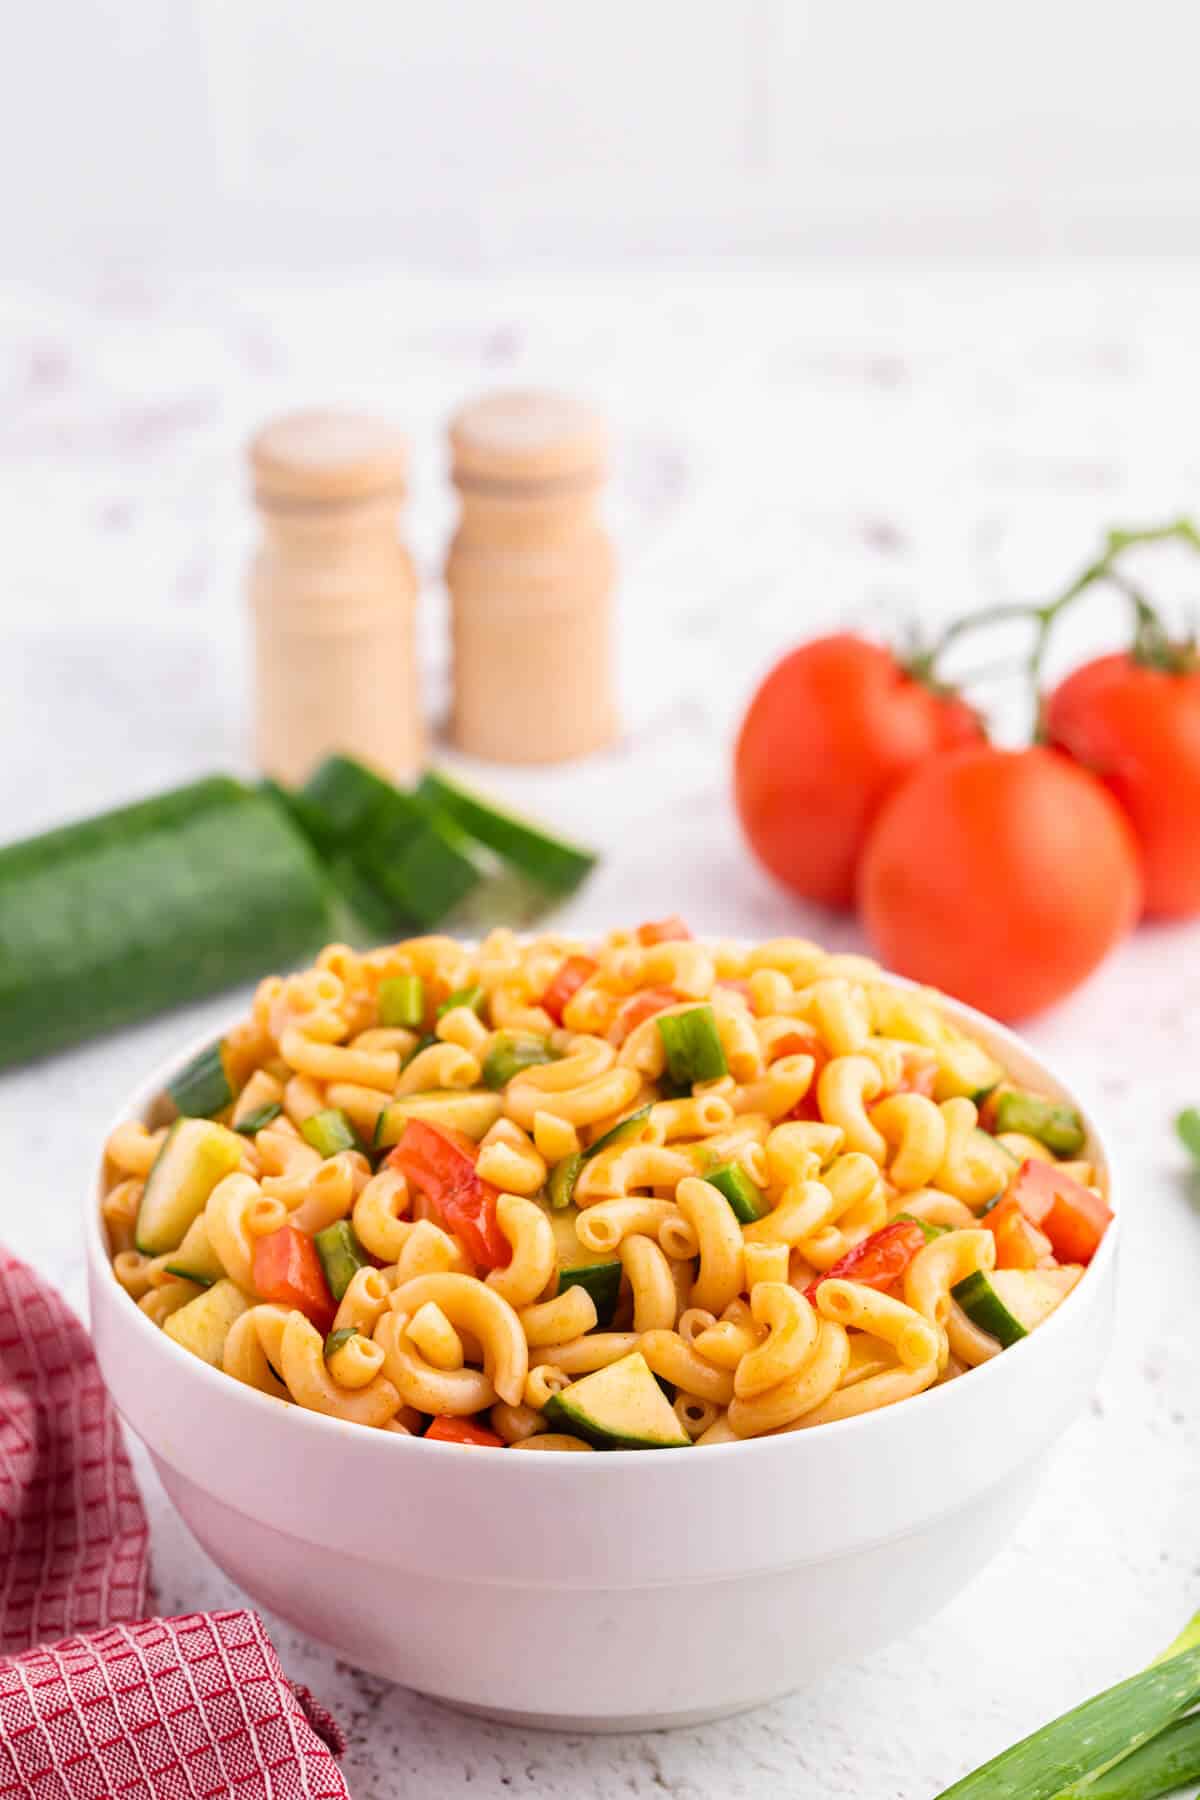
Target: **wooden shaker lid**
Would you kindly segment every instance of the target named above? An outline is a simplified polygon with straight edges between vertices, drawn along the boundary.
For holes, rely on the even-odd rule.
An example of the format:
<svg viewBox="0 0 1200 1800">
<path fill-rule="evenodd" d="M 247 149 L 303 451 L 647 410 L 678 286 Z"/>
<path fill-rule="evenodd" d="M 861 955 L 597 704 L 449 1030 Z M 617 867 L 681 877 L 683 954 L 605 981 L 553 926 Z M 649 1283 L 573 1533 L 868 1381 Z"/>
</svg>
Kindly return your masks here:
<svg viewBox="0 0 1200 1800">
<path fill-rule="evenodd" d="M 594 480 L 601 476 L 606 462 L 606 435 L 601 418 L 581 402 L 561 393 L 533 390 L 495 390 L 460 409 L 450 426 L 454 478 L 459 482 L 533 485 Z"/>
<path fill-rule="evenodd" d="M 267 504 L 352 502 L 390 493 L 402 494 L 406 485 L 408 457 L 406 441 L 384 421 L 349 412 L 316 410 L 292 412 L 268 423 L 250 440 L 249 455 L 256 496 Z"/>
</svg>

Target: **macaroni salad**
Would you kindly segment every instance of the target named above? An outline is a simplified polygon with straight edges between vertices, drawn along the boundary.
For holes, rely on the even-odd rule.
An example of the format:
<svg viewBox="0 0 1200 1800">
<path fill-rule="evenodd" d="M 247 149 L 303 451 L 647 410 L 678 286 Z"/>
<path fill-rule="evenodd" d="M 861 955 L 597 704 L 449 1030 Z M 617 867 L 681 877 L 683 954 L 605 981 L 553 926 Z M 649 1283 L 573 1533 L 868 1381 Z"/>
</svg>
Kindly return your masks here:
<svg viewBox="0 0 1200 1800">
<path fill-rule="evenodd" d="M 788 938 L 750 947 L 697 941 L 675 917 L 589 943 L 495 931 L 477 947 L 431 936 L 361 954 L 333 944 L 304 972 L 260 983 L 249 1017 L 173 1080 L 153 1124 L 124 1123 L 108 1138 L 103 1213 L 115 1277 L 151 1322 L 210 1365 L 276 1399 L 378 1430 L 473 1445 L 549 1451 L 706 1446 L 821 1425 L 903 1401 L 1003 1353 L 1045 1320 L 1082 1276 L 1112 1216 L 1088 1159 L 1085 1126 L 1069 1105 L 1021 1087 L 942 1011 L 936 993 L 893 985 L 873 962 Z"/>
</svg>

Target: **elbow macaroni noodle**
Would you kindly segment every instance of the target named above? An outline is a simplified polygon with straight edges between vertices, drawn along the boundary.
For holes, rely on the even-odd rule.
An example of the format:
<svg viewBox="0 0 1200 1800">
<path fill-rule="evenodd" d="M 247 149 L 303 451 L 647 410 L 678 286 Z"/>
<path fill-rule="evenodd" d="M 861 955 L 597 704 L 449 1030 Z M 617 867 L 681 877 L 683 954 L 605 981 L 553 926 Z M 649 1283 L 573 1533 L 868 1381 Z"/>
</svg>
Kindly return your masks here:
<svg viewBox="0 0 1200 1800">
<path fill-rule="evenodd" d="M 588 946 L 558 935 L 527 944 L 496 930 L 476 949 L 436 936 L 361 954 L 331 945 L 309 971 L 260 983 L 249 1018 L 223 1041 L 231 1099 L 206 1129 L 221 1135 L 221 1173 L 191 1205 L 175 1250 L 139 1229 L 172 1140 L 167 1126 L 127 1121 L 108 1138 L 102 1215 L 115 1277 L 148 1320 L 231 1378 L 281 1402 L 399 1436 L 422 1435 L 431 1420 L 471 1420 L 505 1448 L 570 1452 L 594 1447 L 564 1428 L 557 1395 L 638 1352 L 666 1392 L 677 1435 L 702 1448 L 832 1423 L 908 1399 L 993 1359 L 1003 1347 L 968 1297 L 1004 1269 L 1045 1270 L 1059 1300 L 1083 1271 L 1034 1245 L 1035 1262 L 1008 1262 L 988 1216 L 1022 1169 L 1050 1163 L 1096 1194 L 1090 1163 L 1060 1158 L 1028 1132 L 990 1133 L 981 1114 L 983 1053 L 941 1009 L 936 994 L 893 986 L 873 963 L 786 938 L 752 948 L 674 940 L 646 945 L 624 930 Z M 460 1191 L 433 1191 L 392 1151 L 413 1119 L 459 1146 Z M 322 1302 L 266 1279 L 264 1253 L 285 1232 L 331 1284 Z M 668 1025 L 709 1007 L 710 1060 L 691 1085 L 677 1083 Z M 424 1032 L 380 1017 L 381 986 L 406 975 L 424 984 Z M 873 1243 L 905 1219 L 914 1233 L 901 1267 L 874 1272 Z M 313 1116 L 337 1110 L 361 1146 L 320 1154 Z M 546 992 L 566 958 L 590 957 L 591 971 L 559 1007 Z M 335 1288 L 322 1245 L 331 1231 L 358 1256 Z M 512 1032 L 539 1039 L 538 1055 L 503 1064 Z M 446 995 L 478 987 L 483 1001 L 437 1013 Z M 202 1347 L 192 1322 L 222 1313 Z M 223 1311 L 207 1298 L 221 1283 L 228 1301 Z M 487 1081 L 498 1057 L 507 1079 Z"/>
</svg>

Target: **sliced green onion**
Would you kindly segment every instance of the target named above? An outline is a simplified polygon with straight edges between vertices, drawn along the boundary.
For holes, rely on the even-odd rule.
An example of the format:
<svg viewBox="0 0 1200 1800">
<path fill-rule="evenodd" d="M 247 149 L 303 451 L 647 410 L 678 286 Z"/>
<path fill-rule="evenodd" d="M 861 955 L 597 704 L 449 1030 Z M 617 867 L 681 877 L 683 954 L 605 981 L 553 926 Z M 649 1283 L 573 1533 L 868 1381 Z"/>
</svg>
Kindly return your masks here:
<svg viewBox="0 0 1200 1800">
<path fill-rule="evenodd" d="M 668 1075 L 674 1084 L 691 1088 L 695 1083 L 716 1079 L 729 1072 L 712 1007 L 705 1003 L 683 1012 L 658 1015 L 656 1021 L 666 1054 Z"/>
<path fill-rule="evenodd" d="M 576 1152 L 564 1158 L 553 1167 L 548 1184 L 548 1198 L 552 1209 L 561 1211 L 572 1204 L 575 1186 L 584 1162 L 583 1152 Z"/>
<path fill-rule="evenodd" d="M 1200 1698 L 1200 1647 L 1174 1657 L 1111 1688 L 1056 1719 L 943 1791 L 935 1800 L 1054 1800 L 1089 1775 L 1095 1779 L 1144 1745 Z"/>
<path fill-rule="evenodd" d="M 901 1211 L 893 1216 L 892 1223 L 900 1222 L 913 1223 L 920 1228 L 927 1242 L 949 1232 L 950 1228 L 918 1217 L 908 1212 Z"/>
<path fill-rule="evenodd" d="M 425 1014 L 425 993 L 423 980 L 419 976 L 407 974 L 384 981 L 380 986 L 378 999 L 380 1021 L 383 1026 L 420 1030 Z"/>
<path fill-rule="evenodd" d="M 488 1087 L 497 1090 L 503 1088 L 520 1070 L 549 1063 L 558 1058 L 546 1037 L 535 1033 L 518 1031 L 499 1031 L 493 1037 L 482 1066 L 483 1081 Z"/>
<path fill-rule="evenodd" d="M 352 1326 L 336 1329 L 327 1335 L 324 1345 L 324 1356 L 326 1361 L 347 1342 L 357 1334 L 357 1328 Z"/>
<path fill-rule="evenodd" d="M 248 1136 L 254 1135 L 282 1113 L 281 1103 L 272 1101 L 266 1103 L 248 1114 L 233 1127 L 238 1133 Z"/>
<path fill-rule="evenodd" d="M 300 1132 L 304 1139 L 325 1158 L 344 1152 L 361 1148 L 357 1134 L 347 1115 L 339 1109 L 328 1108 L 311 1115 L 300 1123 Z"/>
<path fill-rule="evenodd" d="M 181 1116 L 211 1117 L 223 1110 L 235 1097 L 225 1064 L 223 1040 L 201 1051 L 168 1085 L 168 1092 Z"/>
<path fill-rule="evenodd" d="M 342 1219 L 315 1234 L 314 1241 L 333 1298 L 338 1301 L 342 1299 L 351 1281 L 360 1268 L 369 1266 L 370 1259 L 358 1239 L 349 1220 Z"/>
<path fill-rule="evenodd" d="M 1059 1791 L 1054 1800 L 1159 1800 L 1200 1779 L 1200 1716 L 1194 1713 L 1170 1724 L 1150 1741 L 1097 1776 L 1085 1779 Z"/>
<path fill-rule="evenodd" d="M 1050 1101 L 1028 1091 L 1006 1088 L 998 1097 L 995 1110 L 995 1133 L 1016 1133 L 1035 1138 L 1058 1155 L 1065 1157 L 1075 1157 L 1085 1146 L 1086 1135 L 1082 1120 L 1075 1109 L 1067 1104 Z"/>
<path fill-rule="evenodd" d="M 1189 1107 L 1178 1114 L 1175 1122 L 1177 1134 L 1183 1145 L 1196 1160 L 1200 1163 L 1200 1108 Z"/>
<path fill-rule="evenodd" d="M 422 1035 L 416 1044 L 402 1062 L 402 1069 L 406 1067 L 419 1055 L 425 1050 L 438 1044 L 441 1040 L 434 1034 L 427 1033 Z"/>
<path fill-rule="evenodd" d="M 437 1017 L 440 1018 L 449 1012 L 461 1007 L 468 1007 L 479 1017 L 483 1017 L 486 1005 L 486 991 L 479 983 L 452 992 L 437 1006 Z"/>
<path fill-rule="evenodd" d="M 743 1224 L 750 1224 L 762 1217 L 765 1210 L 765 1197 L 740 1163 L 732 1161 L 717 1166 L 706 1173 L 704 1179 L 718 1189 L 727 1200 L 736 1218 Z"/>
<path fill-rule="evenodd" d="M 589 1160 L 603 1151 L 624 1143 L 636 1141 L 642 1136 L 642 1129 L 652 1110 L 652 1103 L 647 1103 L 620 1121 L 595 1141 L 582 1153 L 584 1160 Z"/>
</svg>

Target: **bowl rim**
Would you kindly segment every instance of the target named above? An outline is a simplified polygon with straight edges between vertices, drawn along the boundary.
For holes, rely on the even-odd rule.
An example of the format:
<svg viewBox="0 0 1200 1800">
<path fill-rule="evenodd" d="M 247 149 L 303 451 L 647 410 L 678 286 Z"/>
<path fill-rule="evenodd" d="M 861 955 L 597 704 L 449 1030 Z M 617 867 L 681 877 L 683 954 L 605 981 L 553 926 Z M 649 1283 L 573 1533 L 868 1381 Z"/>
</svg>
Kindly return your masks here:
<svg viewBox="0 0 1200 1800">
<path fill-rule="evenodd" d="M 1016 1031 L 969 1005 L 924 984 L 882 969 L 886 981 L 910 991 L 936 993 L 937 1003 L 990 1049 L 993 1043 L 1036 1068 L 1050 1086 L 1074 1104 L 1084 1119 L 1093 1156 L 1107 1177 L 1107 1196 L 1114 1215 L 1098 1251 L 1076 1286 L 1045 1323 L 1006 1351 L 969 1371 L 970 1384 L 959 1380 L 940 1383 L 898 1403 L 800 1432 L 760 1437 L 707 1446 L 709 1452 L 759 1453 L 788 1439 L 813 1447 L 832 1436 L 879 1429 L 880 1416 L 907 1415 L 919 1405 L 925 1418 L 935 1405 L 947 1409 L 965 1404 L 958 1390 L 980 1391 L 975 1384 L 988 1379 L 994 1387 L 1013 1356 L 1046 1355 L 1088 1292 L 1096 1292 L 1115 1262 L 1124 1214 L 1117 1196 L 1118 1182 L 1112 1149 L 1097 1122 L 1089 1097 L 1074 1081 L 1061 1079 Z M 164 1060 L 133 1090 L 104 1130 L 85 1202 L 85 1248 L 89 1282 L 112 1281 L 111 1261 L 103 1235 L 100 1204 L 104 1196 L 105 1145 L 111 1132 L 123 1123 L 141 1119 L 163 1093 L 168 1079 L 243 1016 L 240 1012 L 221 1025 L 207 1029 Z M 364 1431 L 363 1426 L 282 1401 L 230 1377 L 191 1354 L 132 1306 L 159 1351 L 179 1360 L 177 1367 L 218 1385 L 229 1404 L 275 1408 L 285 1404 L 297 1416 L 296 1429 L 316 1431 L 315 1445 L 351 1433 L 357 1445 L 373 1437 L 387 1437 L 389 1454 L 430 1454 L 431 1446 L 422 1438 Z M 604 1451 L 604 1464 L 660 1466 L 663 1458 L 679 1459 L 695 1445 L 659 1449 L 651 1456 L 634 1449 Z M 502 1448 L 433 1441 L 433 1454 L 458 1457 L 488 1453 L 490 1466 L 501 1466 Z M 737 944 L 758 943 L 745 937 L 718 940 Z M 557 1458 L 558 1467 L 590 1459 Z M 463 948 L 473 948 L 478 940 L 463 938 Z M 128 1298 L 114 1281 L 113 1286 L 124 1301 Z M 700 942 L 719 941 L 704 934 Z"/>
</svg>

